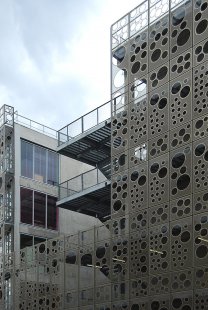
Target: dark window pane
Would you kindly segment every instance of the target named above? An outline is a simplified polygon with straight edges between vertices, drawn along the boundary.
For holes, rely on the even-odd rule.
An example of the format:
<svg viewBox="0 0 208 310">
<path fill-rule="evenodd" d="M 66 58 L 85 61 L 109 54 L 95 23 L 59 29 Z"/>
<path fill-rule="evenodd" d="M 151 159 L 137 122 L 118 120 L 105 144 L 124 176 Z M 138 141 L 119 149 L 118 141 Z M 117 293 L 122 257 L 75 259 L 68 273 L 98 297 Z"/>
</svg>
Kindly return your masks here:
<svg viewBox="0 0 208 310">
<path fill-rule="evenodd" d="M 55 198 L 57 197 L 47 196 L 47 227 L 48 229 L 52 229 L 56 230 L 57 229 L 57 225 L 58 215 L 57 217 L 58 208 L 56 208 L 56 204 L 57 198 Z"/>
<path fill-rule="evenodd" d="M 21 143 L 21 175 L 29 178 L 33 178 L 33 145 L 22 140 Z"/>
<path fill-rule="evenodd" d="M 41 182 L 46 182 L 46 149 L 43 148 L 38 146 L 35 146 L 35 153 L 34 158 L 35 156 L 34 171 L 34 179 Z"/>
<path fill-rule="evenodd" d="M 36 192 L 34 192 L 34 225 L 41 226 L 41 227 L 45 227 L 45 223 L 46 203 L 46 195 L 42 193 Z"/>
<path fill-rule="evenodd" d="M 29 189 L 21 188 L 20 191 L 21 210 L 21 222 L 23 223 L 32 224 L 33 205 L 33 191 Z"/>
<path fill-rule="evenodd" d="M 32 246 L 33 244 L 33 236 L 25 235 L 26 234 L 21 234 L 20 237 L 20 249 L 24 249 L 26 247 Z"/>
<path fill-rule="evenodd" d="M 48 151 L 48 170 L 47 183 L 53 185 L 58 185 L 58 154 L 57 154 L 54 152 Z"/>
</svg>

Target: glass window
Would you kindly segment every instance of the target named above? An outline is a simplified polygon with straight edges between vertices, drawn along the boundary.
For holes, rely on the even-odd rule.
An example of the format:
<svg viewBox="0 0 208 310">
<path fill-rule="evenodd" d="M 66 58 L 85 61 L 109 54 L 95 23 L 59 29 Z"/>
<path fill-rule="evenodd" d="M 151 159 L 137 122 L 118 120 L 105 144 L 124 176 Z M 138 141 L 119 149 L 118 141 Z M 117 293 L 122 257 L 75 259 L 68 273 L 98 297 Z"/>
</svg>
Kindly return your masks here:
<svg viewBox="0 0 208 310">
<path fill-rule="evenodd" d="M 58 154 L 57 154 L 54 152 L 48 151 L 48 168 L 47 183 L 53 185 L 58 185 Z"/>
<path fill-rule="evenodd" d="M 24 223 L 42 227 L 45 228 L 56 230 L 58 226 L 58 210 L 56 207 L 57 198 L 53 196 L 48 195 L 44 193 L 37 192 L 33 190 L 25 188 L 20 188 L 21 210 L 21 222 Z"/>
<path fill-rule="evenodd" d="M 22 140 L 21 145 L 21 175 L 29 178 L 33 178 L 33 145 Z"/>
<path fill-rule="evenodd" d="M 33 224 L 33 191 L 29 189 L 21 188 L 20 192 L 21 208 L 21 221 L 22 223 Z"/>
<path fill-rule="evenodd" d="M 44 227 L 46 226 L 46 195 L 42 193 L 36 192 L 34 192 L 34 225 Z"/>
<path fill-rule="evenodd" d="M 38 146 L 35 146 L 34 161 L 34 179 L 41 182 L 46 182 L 46 149 L 43 148 Z"/>
<path fill-rule="evenodd" d="M 37 181 L 49 184 L 56 186 L 58 185 L 58 168 L 59 160 L 58 162 L 59 157 L 57 153 L 36 145 L 27 142 L 23 140 L 21 142 L 21 174 L 22 176 L 37 180 Z"/>
<path fill-rule="evenodd" d="M 55 230 L 57 227 L 57 212 L 56 203 L 57 199 L 58 198 L 47 195 L 47 228 Z"/>
</svg>

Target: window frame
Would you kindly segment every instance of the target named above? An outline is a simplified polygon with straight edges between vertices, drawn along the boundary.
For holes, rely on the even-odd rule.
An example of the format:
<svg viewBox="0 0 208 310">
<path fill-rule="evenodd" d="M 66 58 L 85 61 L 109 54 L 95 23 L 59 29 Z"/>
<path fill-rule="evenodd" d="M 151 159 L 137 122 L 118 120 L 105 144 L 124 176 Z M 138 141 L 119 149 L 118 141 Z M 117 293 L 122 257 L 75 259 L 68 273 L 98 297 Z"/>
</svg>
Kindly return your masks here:
<svg viewBox="0 0 208 310">
<path fill-rule="evenodd" d="M 56 226 L 53 230 L 53 228 L 48 228 L 48 197 L 51 197 L 56 199 L 57 201 L 57 196 L 48 194 L 40 191 L 22 186 L 20 186 L 20 223 L 25 225 L 29 225 L 35 227 L 43 228 L 44 229 L 58 231 L 59 227 L 59 214 L 57 206 L 56 209 Z M 22 216 L 22 212 L 21 193 L 21 189 L 24 189 L 32 191 L 32 224 L 28 223 L 25 223 L 21 221 Z M 43 226 L 35 224 L 35 192 L 38 193 L 45 195 L 45 226 Z"/>
<path fill-rule="evenodd" d="M 55 151 L 37 144 L 31 142 L 21 138 L 20 141 L 21 145 L 20 150 L 20 173 L 21 177 L 22 177 L 34 180 L 34 181 L 38 182 L 52 186 L 58 186 L 59 176 L 59 154 Z M 37 178 L 35 178 L 35 168 L 36 170 L 35 163 L 36 159 L 35 158 L 35 150 L 36 148 L 40 148 L 46 152 L 45 161 L 46 161 L 45 164 L 46 168 L 45 169 L 45 176 L 44 175 L 43 177 L 43 181 L 37 180 Z M 23 158 L 22 157 L 23 144 L 24 142 L 26 146 L 28 144 L 32 146 L 32 178 L 23 174 L 22 172 L 23 168 L 22 163 Z M 48 182 L 49 174 L 49 155 L 50 153 L 56 156 L 57 158 L 57 163 L 55 169 L 52 174 L 55 172 L 56 176 L 56 180 L 50 180 L 50 182 Z M 45 181 L 44 182 L 44 177 L 45 177 Z"/>
</svg>

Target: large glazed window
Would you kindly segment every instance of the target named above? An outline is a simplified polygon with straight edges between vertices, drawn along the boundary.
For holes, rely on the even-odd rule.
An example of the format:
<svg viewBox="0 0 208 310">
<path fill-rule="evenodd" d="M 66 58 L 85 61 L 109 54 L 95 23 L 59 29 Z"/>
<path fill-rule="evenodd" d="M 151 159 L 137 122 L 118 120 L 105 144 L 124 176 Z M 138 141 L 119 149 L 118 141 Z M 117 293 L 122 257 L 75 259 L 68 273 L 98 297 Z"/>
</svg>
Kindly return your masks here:
<svg viewBox="0 0 208 310">
<path fill-rule="evenodd" d="M 57 154 L 54 152 L 48 151 L 48 162 L 47 172 L 48 170 L 47 177 L 47 183 L 53 185 L 57 185 L 58 183 L 58 154 Z"/>
<path fill-rule="evenodd" d="M 34 191 L 30 189 L 24 188 L 20 188 L 21 214 L 21 222 L 23 223 L 50 229 L 56 230 L 58 226 L 58 212 L 56 206 L 57 198 L 40 192 Z"/>
<path fill-rule="evenodd" d="M 58 198 L 47 195 L 47 225 L 48 229 L 56 229 L 57 225 L 57 214 L 56 203 L 57 199 Z"/>
<path fill-rule="evenodd" d="M 32 224 L 33 222 L 33 191 L 29 189 L 23 188 L 22 187 L 20 191 L 21 207 L 21 222 L 28 224 Z"/>
<path fill-rule="evenodd" d="M 46 182 L 46 149 L 43 148 L 35 145 L 34 148 L 34 179 L 41 182 Z"/>
<path fill-rule="evenodd" d="M 46 195 L 42 193 L 36 192 L 34 192 L 34 225 L 37 226 L 45 227 L 46 225 Z"/>
<path fill-rule="evenodd" d="M 22 141 L 21 144 L 21 175 L 29 178 L 33 178 L 33 145 L 24 141 Z"/>
<path fill-rule="evenodd" d="M 58 159 L 59 159 L 58 155 L 54 152 L 39 146 L 30 143 L 23 140 L 21 142 L 21 175 L 35 180 L 41 182 L 56 186 L 57 186 L 58 182 Z"/>
</svg>

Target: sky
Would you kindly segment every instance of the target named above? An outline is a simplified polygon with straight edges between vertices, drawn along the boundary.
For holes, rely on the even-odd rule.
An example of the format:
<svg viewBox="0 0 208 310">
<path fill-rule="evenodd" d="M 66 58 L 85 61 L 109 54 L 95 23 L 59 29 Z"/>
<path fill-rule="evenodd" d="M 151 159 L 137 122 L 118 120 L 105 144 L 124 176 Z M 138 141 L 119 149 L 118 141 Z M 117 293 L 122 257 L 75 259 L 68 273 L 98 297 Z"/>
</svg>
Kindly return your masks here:
<svg viewBox="0 0 208 310">
<path fill-rule="evenodd" d="M 0 0 L 0 106 L 4 104 L 12 105 L 19 114 L 44 124 L 57 130 L 98 106 L 110 100 L 110 26 L 120 18 L 139 4 L 142 0 Z"/>
</svg>

